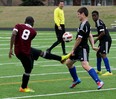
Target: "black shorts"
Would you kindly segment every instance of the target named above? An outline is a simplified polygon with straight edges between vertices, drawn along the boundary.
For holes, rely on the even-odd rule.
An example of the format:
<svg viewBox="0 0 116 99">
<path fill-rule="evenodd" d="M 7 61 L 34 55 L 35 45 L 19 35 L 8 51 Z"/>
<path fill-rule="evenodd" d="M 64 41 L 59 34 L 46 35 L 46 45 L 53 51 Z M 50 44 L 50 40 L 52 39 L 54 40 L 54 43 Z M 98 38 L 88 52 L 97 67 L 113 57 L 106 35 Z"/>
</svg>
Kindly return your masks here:
<svg viewBox="0 0 116 99">
<path fill-rule="evenodd" d="M 105 54 L 109 53 L 109 52 L 111 45 L 112 42 L 111 41 L 107 41 L 105 42 L 101 42 L 103 43 L 99 44 L 100 50 L 99 48 L 98 53 Z"/>
<path fill-rule="evenodd" d="M 21 61 L 21 62 L 24 68 L 26 73 L 31 73 L 31 71 L 33 68 L 34 60 L 37 60 L 39 57 L 42 51 L 40 50 L 34 49 L 36 48 L 31 48 L 31 53 L 28 55 L 27 55 L 23 53 L 21 53 L 15 56 Z"/>
<path fill-rule="evenodd" d="M 15 56 L 21 61 L 21 62 L 25 70 L 25 73 L 31 73 L 31 69 L 32 71 L 34 61 L 30 55 L 27 55 L 23 53 L 21 53 Z"/>
<path fill-rule="evenodd" d="M 63 30 L 59 30 L 57 25 L 55 23 L 55 28 L 56 36 L 58 41 L 61 42 L 63 41 L 62 37 L 65 32 L 65 25 L 60 25 L 62 29 Z"/>
<path fill-rule="evenodd" d="M 76 61 L 76 60 L 83 61 L 89 61 L 89 46 L 85 48 L 84 48 L 80 46 L 74 51 L 74 53 L 75 55 L 70 57 L 70 59 Z"/>
<path fill-rule="evenodd" d="M 38 49 L 32 48 L 31 46 L 31 56 L 33 59 L 34 60 L 38 60 L 39 57 L 42 51 Z"/>
</svg>

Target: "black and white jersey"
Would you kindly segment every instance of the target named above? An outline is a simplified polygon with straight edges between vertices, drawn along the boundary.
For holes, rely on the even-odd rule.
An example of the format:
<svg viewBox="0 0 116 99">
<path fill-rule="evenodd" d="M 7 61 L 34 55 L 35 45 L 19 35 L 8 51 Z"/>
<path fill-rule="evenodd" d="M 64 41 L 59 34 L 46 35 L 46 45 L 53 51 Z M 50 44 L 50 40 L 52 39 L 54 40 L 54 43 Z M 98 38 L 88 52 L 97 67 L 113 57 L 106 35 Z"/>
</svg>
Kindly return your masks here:
<svg viewBox="0 0 116 99">
<path fill-rule="evenodd" d="M 103 32 L 105 32 L 105 35 L 101 37 L 103 38 L 100 39 L 100 42 L 111 41 L 111 37 L 108 30 L 107 29 L 107 28 L 102 20 L 99 19 L 95 22 L 98 34 L 99 35 Z"/>
<path fill-rule="evenodd" d="M 85 21 L 81 23 L 77 31 L 77 35 L 76 38 L 80 37 L 81 39 L 82 37 L 82 40 L 79 45 L 80 46 L 84 47 L 84 46 L 88 45 L 88 39 L 90 32 L 90 25 L 88 21 Z"/>
</svg>

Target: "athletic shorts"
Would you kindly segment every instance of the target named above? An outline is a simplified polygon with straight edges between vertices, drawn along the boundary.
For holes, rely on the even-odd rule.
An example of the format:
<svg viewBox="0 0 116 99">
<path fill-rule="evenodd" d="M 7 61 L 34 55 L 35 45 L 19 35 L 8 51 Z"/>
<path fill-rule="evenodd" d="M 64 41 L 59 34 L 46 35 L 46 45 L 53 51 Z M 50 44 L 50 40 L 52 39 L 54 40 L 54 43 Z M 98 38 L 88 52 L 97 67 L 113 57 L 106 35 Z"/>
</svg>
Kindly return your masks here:
<svg viewBox="0 0 116 99">
<path fill-rule="evenodd" d="M 85 48 L 84 48 L 80 46 L 74 51 L 74 53 L 75 55 L 70 57 L 71 60 L 74 61 L 78 61 L 76 60 L 83 61 L 89 61 L 89 46 Z"/>
<path fill-rule="evenodd" d="M 109 52 L 111 45 L 112 42 L 110 41 L 111 42 L 107 41 L 105 42 L 104 42 L 100 44 L 99 43 L 100 50 L 99 48 L 98 53 L 105 54 L 109 53 Z"/>
<path fill-rule="evenodd" d="M 31 46 L 31 56 L 34 60 L 38 60 L 39 57 L 42 51 L 38 49 L 32 48 Z"/>
<path fill-rule="evenodd" d="M 31 73 L 31 71 L 33 68 L 34 60 L 37 60 L 39 57 L 42 51 L 40 50 L 34 49 L 36 48 L 31 48 L 31 53 L 28 55 L 27 55 L 23 53 L 21 53 L 15 56 L 21 61 L 21 62 L 24 68 L 26 73 Z"/>
</svg>

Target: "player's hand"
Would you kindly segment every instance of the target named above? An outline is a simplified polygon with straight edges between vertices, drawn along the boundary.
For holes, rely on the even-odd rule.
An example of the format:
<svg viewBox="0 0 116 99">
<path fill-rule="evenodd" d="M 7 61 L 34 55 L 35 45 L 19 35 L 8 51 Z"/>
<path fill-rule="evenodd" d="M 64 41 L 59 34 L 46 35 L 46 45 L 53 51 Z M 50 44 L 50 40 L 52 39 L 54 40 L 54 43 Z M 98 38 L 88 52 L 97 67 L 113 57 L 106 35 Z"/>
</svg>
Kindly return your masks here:
<svg viewBox="0 0 116 99">
<path fill-rule="evenodd" d="M 76 55 L 74 54 L 74 50 L 71 51 L 71 56 L 72 56 Z"/>
<path fill-rule="evenodd" d="M 12 54 L 14 57 L 13 51 L 11 49 L 9 52 L 9 58 L 12 58 Z"/>
<path fill-rule="evenodd" d="M 96 51 L 100 50 L 99 49 L 98 47 L 93 47 L 92 49 Z"/>
<path fill-rule="evenodd" d="M 58 29 L 61 30 L 62 30 L 61 26 L 58 26 Z"/>
</svg>

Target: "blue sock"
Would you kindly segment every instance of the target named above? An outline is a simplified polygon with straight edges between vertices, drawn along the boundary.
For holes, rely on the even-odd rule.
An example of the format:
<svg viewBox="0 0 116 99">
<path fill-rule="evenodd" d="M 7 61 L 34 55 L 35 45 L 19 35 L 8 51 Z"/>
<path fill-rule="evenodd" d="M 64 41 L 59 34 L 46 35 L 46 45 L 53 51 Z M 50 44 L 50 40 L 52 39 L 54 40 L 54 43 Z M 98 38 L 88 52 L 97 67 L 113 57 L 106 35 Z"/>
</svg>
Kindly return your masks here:
<svg viewBox="0 0 116 99">
<path fill-rule="evenodd" d="M 97 70 L 100 71 L 101 71 L 101 64 L 102 58 L 101 57 L 97 57 Z"/>
<path fill-rule="evenodd" d="M 74 81 L 77 81 L 78 79 L 78 77 L 76 71 L 76 67 L 74 66 L 73 68 L 69 69 L 69 71 Z"/>
<path fill-rule="evenodd" d="M 111 73 L 111 71 L 108 58 L 106 57 L 107 58 L 103 58 L 104 63 L 107 71 Z"/>
<path fill-rule="evenodd" d="M 101 81 L 98 76 L 94 69 L 93 68 L 88 71 L 89 74 L 97 84 L 98 81 Z"/>
</svg>

